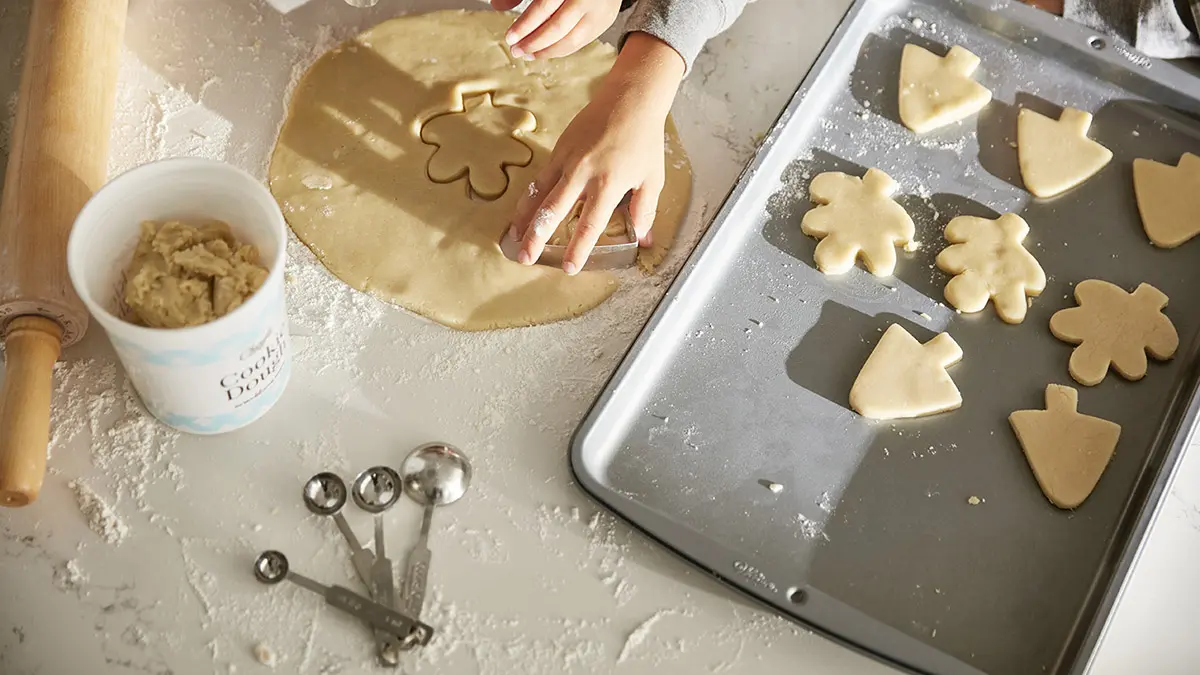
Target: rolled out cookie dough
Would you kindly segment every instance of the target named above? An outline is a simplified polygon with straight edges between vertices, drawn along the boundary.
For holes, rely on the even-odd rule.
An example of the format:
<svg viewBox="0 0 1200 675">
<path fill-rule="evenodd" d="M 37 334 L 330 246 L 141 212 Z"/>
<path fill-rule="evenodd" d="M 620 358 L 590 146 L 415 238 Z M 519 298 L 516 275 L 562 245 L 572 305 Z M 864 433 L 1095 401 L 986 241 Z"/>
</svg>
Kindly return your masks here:
<svg viewBox="0 0 1200 675">
<path fill-rule="evenodd" d="M 951 47 L 946 55 L 941 57 L 915 44 L 906 44 L 902 52 L 900 72 L 899 112 L 902 122 L 914 132 L 923 133 L 954 123 L 982 110 L 992 99 L 991 91 L 971 78 L 980 64 L 980 59 L 973 53 L 957 45 Z"/>
<path fill-rule="evenodd" d="M 179 328 L 204 324 L 223 316 L 234 310 L 259 289 L 268 276 L 268 270 L 259 263 L 259 252 L 254 246 L 241 244 L 235 240 L 228 224 L 213 221 L 198 226 L 171 220 L 165 223 L 143 222 L 138 244 L 126 272 L 124 299 L 134 323 L 154 328 Z"/>
<path fill-rule="evenodd" d="M 1009 420 L 1039 485 L 1046 496 L 1054 505 L 1064 509 L 1074 509 L 1083 503 L 1094 489 L 1114 453 L 1121 431 L 1120 425 L 1104 419 L 1077 412 L 1078 393 L 1075 389 L 1050 383 L 1045 390 L 1045 410 L 1021 410 L 1010 413 Z"/>
<path fill-rule="evenodd" d="M 1057 121 L 1027 108 L 1022 108 L 1018 114 L 1018 159 L 1020 171 L 1026 188 L 1039 199 L 1053 197 L 1085 182 L 1110 162 L 1113 156 L 1110 150 L 1087 136 L 1093 120 L 1091 113 L 1065 107 Z"/>
<path fill-rule="evenodd" d="M 498 246 L 521 197 L 546 161 L 557 139 L 613 64 L 615 49 L 597 42 L 568 57 L 530 62 L 512 58 L 503 37 L 514 16 L 500 12 L 455 10 L 403 17 L 384 22 L 317 59 L 297 87 L 271 161 L 269 183 L 292 229 L 332 273 L 353 287 L 459 330 L 481 330 L 547 323 L 583 314 L 603 302 L 616 288 L 616 278 L 608 272 L 586 272 L 570 278 L 557 268 L 541 265 L 527 267 L 506 259 Z M 429 178 L 430 159 L 441 149 L 422 137 L 422 125 L 439 116 L 482 104 L 482 94 L 490 94 L 491 106 L 527 111 L 535 121 L 501 143 L 478 143 L 477 131 L 457 140 L 453 126 L 436 128 L 436 139 L 443 149 L 461 140 L 483 150 L 498 146 L 505 153 L 491 159 L 508 177 L 500 195 L 470 195 L 469 182 L 495 193 L 496 173 L 437 183 Z M 654 228 L 654 248 L 643 250 L 638 263 L 649 272 L 665 257 L 687 208 L 691 189 L 691 168 L 671 121 L 666 125 L 666 176 Z M 533 153 L 528 163 L 514 151 L 513 137 Z M 460 147 L 441 150 L 462 158 Z"/>
<path fill-rule="evenodd" d="M 1127 380 L 1140 380 L 1147 374 L 1147 353 L 1161 362 L 1170 359 L 1178 348 L 1179 338 L 1173 323 L 1162 311 L 1167 305 L 1168 297 L 1152 285 L 1141 283 L 1131 294 L 1104 280 L 1090 279 L 1076 285 L 1074 293 L 1078 306 L 1061 310 L 1052 315 L 1049 325 L 1053 336 L 1076 346 L 1069 359 L 1069 374 L 1083 386 L 1093 386 L 1102 382 L 1111 367 Z"/>
<path fill-rule="evenodd" d="M 1133 159 L 1133 176 L 1136 200 L 1145 232 L 1154 245 L 1163 248 L 1174 248 L 1188 241 L 1200 233 L 1200 157 L 1191 153 L 1183 153 L 1176 166 L 1141 158 Z"/>
<path fill-rule="evenodd" d="M 804 234 L 820 239 L 814 253 L 816 267 L 827 275 L 839 275 L 849 271 L 860 257 L 869 273 L 883 278 L 893 274 L 897 259 L 895 246 L 911 246 L 916 226 L 902 206 L 892 199 L 899 185 L 883 171 L 871 167 L 862 178 L 838 172 L 824 172 L 815 177 L 810 184 L 810 199 L 818 205 L 802 217 L 801 229 Z"/>
<path fill-rule="evenodd" d="M 944 236 L 952 245 L 941 251 L 936 258 L 936 265 L 945 272 L 955 275 L 945 287 L 945 297 L 958 310 L 965 313 L 980 312 L 991 300 L 1001 320 L 1012 324 L 1021 323 L 1026 316 L 1027 298 L 1037 296 L 1045 289 L 1046 276 L 1039 263 L 1023 245 L 1030 226 L 1015 214 L 1005 214 L 996 220 L 967 216 L 959 216 L 951 220 L 945 229 Z"/>
<path fill-rule="evenodd" d="M 898 419 L 919 417 L 957 409 L 963 404 L 961 394 L 946 369 L 962 360 L 963 351 L 948 333 L 940 333 L 924 344 L 920 343 L 899 324 L 891 324 L 885 332 L 863 366 L 851 388 L 849 400 L 852 409 L 871 419 Z"/>
</svg>

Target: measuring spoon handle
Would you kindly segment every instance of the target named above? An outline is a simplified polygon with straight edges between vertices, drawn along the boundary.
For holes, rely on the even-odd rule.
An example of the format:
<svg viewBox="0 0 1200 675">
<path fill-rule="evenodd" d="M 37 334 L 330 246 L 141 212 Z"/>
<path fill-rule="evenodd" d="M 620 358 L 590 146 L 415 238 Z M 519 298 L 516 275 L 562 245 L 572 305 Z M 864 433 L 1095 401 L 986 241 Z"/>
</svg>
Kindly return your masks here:
<svg viewBox="0 0 1200 675">
<path fill-rule="evenodd" d="M 350 614 L 379 629 L 402 638 L 413 634 L 417 634 L 417 641 L 422 645 L 427 644 L 432 634 L 432 628 L 403 614 L 367 599 L 343 587 L 334 585 L 327 588 L 324 594 L 327 604 Z"/>
<path fill-rule="evenodd" d="M 338 529 L 353 552 L 365 550 L 345 518 L 340 512 L 333 515 L 334 521 Z"/>
<path fill-rule="evenodd" d="M 403 597 L 405 607 L 408 613 L 416 618 L 420 616 L 426 592 L 428 572 L 431 561 L 431 550 L 423 544 L 418 544 L 408 555 L 404 580 Z"/>
</svg>

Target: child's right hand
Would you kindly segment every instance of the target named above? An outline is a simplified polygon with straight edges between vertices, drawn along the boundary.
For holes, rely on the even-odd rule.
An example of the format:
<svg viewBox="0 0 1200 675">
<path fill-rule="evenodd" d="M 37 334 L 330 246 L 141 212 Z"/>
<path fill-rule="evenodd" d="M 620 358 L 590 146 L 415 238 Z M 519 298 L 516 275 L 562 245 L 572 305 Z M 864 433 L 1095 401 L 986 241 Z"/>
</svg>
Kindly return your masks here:
<svg viewBox="0 0 1200 675">
<path fill-rule="evenodd" d="M 554 58 L 572 54 L 596 39 L 613 24 L 620 10 L 621 0 L 534 0 L 506 32 L 505 38 L 514 57 L 529 60 L 537 58 Z M 495 10 L 508 11 L 519 5 L 522 0 L 489 0 Z"/>
</svg>

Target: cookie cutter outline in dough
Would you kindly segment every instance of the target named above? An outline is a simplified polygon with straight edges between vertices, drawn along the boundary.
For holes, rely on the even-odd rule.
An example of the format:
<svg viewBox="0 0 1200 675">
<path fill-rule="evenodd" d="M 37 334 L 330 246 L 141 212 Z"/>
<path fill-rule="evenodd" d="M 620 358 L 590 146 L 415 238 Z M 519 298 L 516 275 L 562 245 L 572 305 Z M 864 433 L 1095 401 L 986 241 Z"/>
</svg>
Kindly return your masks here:
<svg viewBox="0 0 1200 675">
<path fill-rule="evenodd" d="M 432 182 L 440 184 L 452 184 L 466 177 L 468 198 L 480 198 L 485 201 L 495 201 L 505 194 L 513 182 L 507 168 L 530 166 L 534 157 L 534 148 L 521 137 L 537 129 L 537 119 L 532 112 L 519 106 L 495 102 L 502 97 L 495 88 L 457 88 L 453 95 L 457 102 L 449 108 L 423 117 L 418 123 L 417 133 L 422 143 L 434 148 L 426 163 L 426 177 Z M 501 161 L 499 167 L 505 178 L 504 188 L 497 193 L 482 192 L 471 179 L 470 165 L 465 163 L 448 178 L 434 178 L 429 169 L 444 145 L 426 138 L 426 128 L 435 121 L 449 116 L 466 115 L 482 106 L 495 109 L 497 114 L 502 114 L 505 108 L 520 111 L 524 115 L 509 134 L 510 138 L 525 148 L 528 156 L 520 161 Z M 473 105 L 468 103 L 477 99 L 482 99 Z"/>
</svg>

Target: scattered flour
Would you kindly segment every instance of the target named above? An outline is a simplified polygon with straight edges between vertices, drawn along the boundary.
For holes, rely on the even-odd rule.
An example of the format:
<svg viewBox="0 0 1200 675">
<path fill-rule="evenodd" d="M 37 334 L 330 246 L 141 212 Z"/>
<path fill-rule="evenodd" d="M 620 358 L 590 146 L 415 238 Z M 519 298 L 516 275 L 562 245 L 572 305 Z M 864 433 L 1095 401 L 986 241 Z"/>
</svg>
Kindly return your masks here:
<svg viewBox="0 0 1200 675">
<path fill-rule="evenodd" d="M 645 643 L 655 625 L 664 618 L 676 612 L 669 610 L 658 610 L 642 622 L 628 634 L 616 661 L 617 664 L 624 663 L 634 651 Z"/>
<path fill-rule="evenodd" d="M 818 538 L 822 538 L 828 541 L 828 537 L 824 532 L 822 523 L 807 517 L 802 513 L 796 515 L 795 523 L 801 536 L 807 540 L 812 540 Z"/>
<path fill-rule="evenodd" d="M 90 528 L 109 544 L 118 545 L 123 542 L 128 533 L 128 528 L 118 516 L 111 506 L 82 481 L 76 480 L 69 484 L 70 489 L 74 492 L 80 510 L 86 519 Z"/>
<path fill-rule="evenodd" d="M 88 577 L 80 567 L 78 560 L 73 559 L 67 561 L 55 568 L 53 577 L 53 581 L 56 588 L 63 591 L 76 591 L 81 589 L 88 583 Z"/>
<path fill-rule="evenodd" d="M 827 491 L 821 493 L 817 501 L 817 506 L 826 513 L 832 513 L 836 505 L 835 504 L 829 492 Z"/>
</svg>

